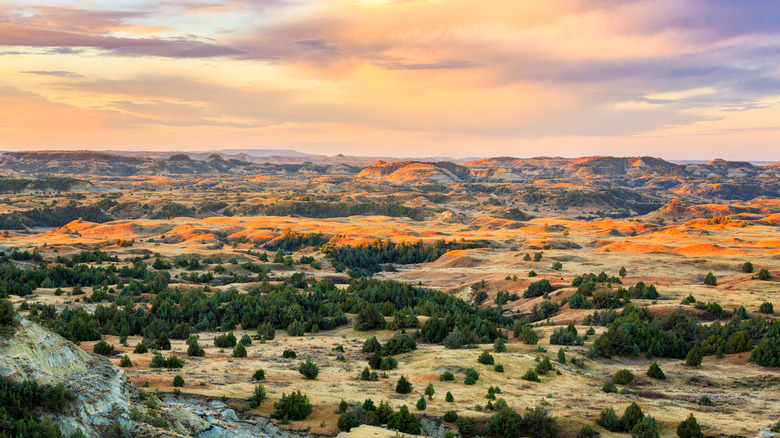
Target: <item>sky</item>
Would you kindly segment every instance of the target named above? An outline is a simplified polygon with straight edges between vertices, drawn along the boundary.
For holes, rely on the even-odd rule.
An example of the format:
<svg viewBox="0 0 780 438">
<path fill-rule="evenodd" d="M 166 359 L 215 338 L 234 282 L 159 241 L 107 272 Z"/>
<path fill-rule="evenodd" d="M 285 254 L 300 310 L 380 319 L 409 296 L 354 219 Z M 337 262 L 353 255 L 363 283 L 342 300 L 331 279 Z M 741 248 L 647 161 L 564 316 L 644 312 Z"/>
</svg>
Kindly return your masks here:
<svg viewBox="0 0 780 438">
<path fill-rule="evenodd" d="M 780 160 L 780 2 L 773 0 L 142 0 L 1 0 L 0 5 L 0 150 L 67 149 L 189 150 L 275 148 L 330 155 L 429 157 L 648 155 L 672 159 Z"/>
</svg>

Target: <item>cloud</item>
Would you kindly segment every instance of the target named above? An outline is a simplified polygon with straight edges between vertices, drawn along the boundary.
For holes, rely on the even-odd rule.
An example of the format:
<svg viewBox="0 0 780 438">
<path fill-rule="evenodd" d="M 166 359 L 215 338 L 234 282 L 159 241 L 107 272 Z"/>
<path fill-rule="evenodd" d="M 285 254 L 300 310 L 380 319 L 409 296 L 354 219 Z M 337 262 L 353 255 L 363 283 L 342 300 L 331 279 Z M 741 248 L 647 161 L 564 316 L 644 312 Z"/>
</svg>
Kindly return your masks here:
<svg viewBox="0 0 780 438">
<path fill-rule="evenodd" d="M 124 38 L 84 34 L 19 26 L 8 24 L 0 24 L 0 45 L 23 47 L 55 47 L 60 48 L 89 47 L 105 50 L 115 55 L 122 56 L 153 56 L 173 58 L 204 58 L 242 55 L 244 51 L 234 48 L 206 43 L 198 40 L 180 38 L 176 39 L 144 38 Z"/>
<path fill-rule="evenodd" d="M 22 71 L 19 73 L 47 76 L 51 76 L 65 78 L 80 78 L 84 76 L 73 72 L 67 71 Z"/>
</svg>

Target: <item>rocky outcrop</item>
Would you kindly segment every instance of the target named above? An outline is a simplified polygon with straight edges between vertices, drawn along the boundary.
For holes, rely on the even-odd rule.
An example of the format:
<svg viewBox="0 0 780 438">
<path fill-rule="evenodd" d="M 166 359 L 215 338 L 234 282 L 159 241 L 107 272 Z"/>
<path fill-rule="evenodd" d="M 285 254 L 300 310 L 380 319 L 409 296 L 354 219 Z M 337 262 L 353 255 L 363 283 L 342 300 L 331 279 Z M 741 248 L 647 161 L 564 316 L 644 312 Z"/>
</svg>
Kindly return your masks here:
<svg viewBox="0 0 780 438">
<path fill-rule="evenodd" d="M 12 336 L 0 337 L 0 375 L 13 380 L 31 380 L 50 385 L 62 383 L 76 398 L 61 412 L 41 412 L 53 419 L 67 437 L 79 428 L 87 437 L 103 437 L 117 423 L 132 436 L 147 437 L 172 437 L 195 436 L 211 428 L 210 424 L 198 416 L 186 411 L 171 409 L 159 402 L 152 395 L 147 395 L 144 401 L 121 369 L 117 368 L 106 358 L 88 353 L 72 343 L 42 327 L 20 317 L 20 326 Z M 134 410 L 145 413 L 149 404 L 158 404 L 157 412 L 168 424 L 170 428 L 158 428 L 133 418 L 131 414 Z"/>
</svg>

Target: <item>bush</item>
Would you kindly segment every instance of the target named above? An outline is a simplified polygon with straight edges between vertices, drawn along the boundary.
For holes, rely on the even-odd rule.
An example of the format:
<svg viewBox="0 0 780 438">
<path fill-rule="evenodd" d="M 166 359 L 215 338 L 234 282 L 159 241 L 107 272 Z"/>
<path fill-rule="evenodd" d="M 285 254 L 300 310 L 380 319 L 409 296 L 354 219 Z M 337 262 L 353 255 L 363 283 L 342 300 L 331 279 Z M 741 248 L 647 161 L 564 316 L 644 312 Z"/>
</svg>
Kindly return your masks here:
<svg viewBox="0 0 780 438">
<path fill-rule="evenodd" d="M 712 401 L 711 400 L 708 396 L 705 395 L 699 398 L 698 404 L 704 406 L 708 406 L 712 405 Z"/>
<path fill-rule="evenodd" d="M 400 408 L 398 412 L 390 415 L 387 422 L 388 427 L 399 431 L 405 433 L 417 435 L 421 432 L 419 424 L 415 416 L 410 413 L 406 405 L 405 405 Z"/>
<path fill-rule="evenodd" d="M 631 438 L 658 438 L 657 428 L 655 420 L 650 416 L 646 416 L 631 429 Z"/>
<path fill-rule="evenodd" d="M 337 426 L 341 431 L 345 432 L 349 432 L 352 428 L 360 426 L 360 421 L 359 421 L 357 413 L 353 411 L 349 411 L 351 412 L 346 412 L 340 415 L 337 422 Z"/>
<path fill-rule="evenodd" d="M 133 352 L 136 354 L 144 354 L 148 352 L 148 348 L 144 342 L 140 342 L 140 343 L 136 345 Z"/>
<path fill-rule="evenodd" d="M 214 346 L 221 348 L 232 348 L 236 346 L 237 340 L 235 336 L 232 331 L 221 335 L 214 337 Z"/>
<path fill-rule="evenodd" d="M 623 425 L 623 431 L 629 432 L 645 417 L 640 407 L 633 401 L 625 410 L 621 422 Z"/>
<path fill-rule="evenodd" d="M 759 308 L 759 312 L 765 314 L 772 314 L 774 313 L 773 304 L 770 302 L 766 301 L 761 304 Z"/>
<path fill-rule="evenodd" d="M 96 354 L 104 355 L 105 356 L 113 354 L 114 350 L 114 346 L 107 343 L 102 339 L 95 344 L 92 351 Z"/>
<path fill-rule="evenodd" d="M 362 353 L 373 353 L 381 351 L 382 347 L 378 340 L 377 340 L 376 336 L 372 336 L 365 341 L 362 348 Z"/>
<path fill-rule="evenodd" d="M 181 375 L 176 375 L 173 380 L 172 385 L 174 387 L 183 387 L 185 384 L 184 380 Z"/>
<path fill-rule="evenodd" d="M 292 350 L 287 349 L 283 351 L 283 358 L 289 358 L 293 359 L 297 357 L 296 352 Z"/>
<path fill-rule="evenodd" d="M 454 374 L 449 371 L 445 371 L 439 376 L 439 380 L 443 382 L 446 381 L 453 381 L 454 379 Z"/>
<path fill-rule="evenodd" d="M 545 374 L 553 369 L 553 368 L 550 361 L 548 357 L 545 356 L 537 365 L 535 370 L 537 374 L 541 375 L 545 375 Z"/>
<path fill-rule="evenodd" d="M 588 424 L 584 424 L 581 428 L 577 436 L 577 438 L 591 438 L 595 436 L 595 432 L 592 427 Z"/>
<path fill-rule="evenodd" d="M 457 327 L 453 331 L 449 333 L 443 341 L 444 348 L 453 349 L 457 349 L 461 348 L 465 345 L 467 340 L 466 338 Z"/>
<path fill-rule="evenodd" d="M 273 340 L 275 337 L 275 328 L 271 324 L 266 322 L 258 327 L 257 336 L 258 338 L 268 340 Z"/>
<path fill-rule="evenodd" d="M 205 352 L 199 345 L 197 341 L 198 340 L 194 340 L 188 344 L 187 355 L 193 357 L 203 357 L 205 356 Z"/>
<path fill-rule="evenodd" d="M 443 417 L 443 421 L 450 423 L 453 423 L 457 421 L 458 417 L 457 413 L 454 411 L 450 410 L 445 413 Z"/>
<path fill-rule="evenodd" d="M 9 331 L 13 329 L 18 326 L 18 320 L 16 317 L 16 312 L 10 300 L 4 299 L 0 299 L 0 333 Z"/>
<path fill-rule="evenodd" d="M 665 379 L 666 377 L 664 373 L 659 366 L 656 361 L 654 361 L 649 368 L 646 374 L 650 377 L 652 378 L 659 379 Z"/>
<path fill-rule="evenodd" d="M 310 380 L 314 380 L 317 378 L 319 371 L 318 367 L 311 359 L 307 359 L 306 361 L 301 363 L 298 368 L 299 373 L 303 375 L 306 379 Z"/>
<path fill-rule="evenodd" d="M 279 419 L 285 419 L 293 421 L 302 420 L 309 416 L 312 412 L 313 408 L 307 396 L 303 394 L 302 394 L 300 390 L 289 393 L 291 395 L 284 394 L 280 400 L 280 401 L 274 403 L 275 412 L 272 414 L 272 418 Z"/>
<path fill-rule="evenodd" d="M 504 372 L 504 368 L 502 364 L 496 364 L 494 367 L 494 371 L 499 373 L 503 373 Z"/>
<path fill-rule="evenodd" d="M 252 378 L 256 381 L 261 381 L 265 380 L 265 374 L 263 369 L 258 369 L 253 373 Z"/>
<path fill-rule="evenodd" d="M 237 358 L 243 358 L 247 357 L 247 353 L 246 349 L 242 343 L 238 343 L 233 350 L 232 355 L 232 357 Z"/>
<path fill-rule="evenodd" d="M 395 391 L 400 394 L 407 394 L 412 392 L 413 388 L 412 384 L 409 381 L 405 376 L 401 376 L 397 382 Z"/>
<path fill-rule="evenodd" d="M 623 432 L 623 426 L 615 411 L 611 406 L 601 412 L 597 420 L 596 419 L 596 424 L 612 432 Z"/>
<path fill-rule="evenodd" d="M 629 370 L 625 369 L 621 369 L 612 377 L 612 381 L 616 384 L 622 385 L 626 385 L 630 383 L 634 380 L 634 376 Z"/>
<path fill-rule="evenodd" d="M 526 344 L 532 345 L 537 344 L 538 340 L 538 336 L 536 332 L 532 329 L 530 325 L 524 325 L 519 328 L 520 329 L 515 331 L 515 337 L 522 342 Z"/>
<path fill-rule="evenodd" d="M 399 354 L 403 354 L 417 349 L 416 342 L 411 337 L 404 333 L 398 332 L 384 345 L 381 352 L 383 356 L 391 356 Z"/>
<path fill-rule="evenodd" d="M 476 384 L 476 380 L 472 377 L 470 376 L 466 376 L 464 380 L 464 385 L 474 385 Z"/>
<path fill-rule="evenodd" d="M 492 355 L 486 350 L 478 357 L 478 362 L 485 365 L 493 365 L 494 363 L 494 359 Z"/>
<path fill-rule="evenodd" d="M 713 272 L 709 272 L 705 277 L 703 283 L 704 285 L 715 286 L 717 285 L 717 281 L 716 277 L 711 273 Z"/>
<path fill-rule="evenodd" d="M 133 365 L 131 359 L 126 355 L 124 355 L 121 359 L 119 365 L 121 367 L 127 367 L 125 368 L 133 367 Z"/>
<path fill-rule="evenodd" d="M 257 408 L 261 406 L 263 402 L 267 400 L 267 393 L 262 384 L 258 384 L 255 388 L 252 395 L 250 399 L 250 407 Z"/>
<path fill-rule="evenodd" d="M 758 271 L 757 278 L 759 280 L 767 280 L 771 278 L 771 276 L 769 272 L 765 267 Z"/>
<path fill-rule="evenodd" d="M 355 318 L 355 329 L 359 331 L 367 331 L 381 329 L 385 328 L 386 321 L 380 312 L 373 303 L 368 303 L 359 311 Z"/>
<path fill-rule="evenodd" d="M 425 389 L 424 394 L 429 397 L 429 400 L 432 400 L 433 395 L 435 394 L 435 390 L 432 383 L 429 383 Z"/>
<path fill-rule="evenodd" d="M 752 273 L 754 272 L 754 268 L 751 262 L 747 261 L 741 267 L 742 272 L 747 273 Z"/>
<path fill-rule="evenodd" d="M 688 366 L 698 367 L 701 365 L 703 358 L 703 354 L 701 349 L 699 345 L 697 345 L 688 352 L 686 356 L 686 360 L 685 364 Z"/>
<path fill-rule="evenodd" d="M 303 325 L 300 321 L 296 320 L 289 324 L 286 330 L 289 336 L 297 337 L 304 336 L 305 330 Z"/>
<path fill-rule="evenodd" d="M 522 426 L 532 437 L 539 438 L 554 438 L 558 436 L 558 431 L 555 418 L 550 416 L 546 408 L 542 406 L 538 406 L 535 408 L 526 408 L 523 417 Z"/>
<path fill-rule="evenodd" d="M 454 398 L 452 394 L 448 391 L 445 396 L 445 401 L 449 403 L 450 403 L 454 402 Z"/>
<path fill-rule="evenodd" d="M 248 334 L 244 334 L 241 338 L 239 342 L 245 346 L 250 346 L 252 343 L 250 336 Z"/>
<path fill-rule="evenodd" d="M 460 416 L 457 421 L 457 425 L 460 436 L 466 438 L 474 437 L 477 433 L 476 421 L 472 418 L 464 417 Z"/>
<path fill-rule="evenodd" d="M 611 379 L 605 382 L 601 389 L 603 391 L 601 392 L 610 393 L 615 393 L 617 392 L 617 388 Z"/>
<path fill-rule="evenodd" d="M 427 403 L 424 397 L 422 395 L 418 401 L 417 400 L 416 406 L 417 410 L 423 411 L 424 410 L 427 408 Z"/>
<path fill-rule="evenodd" d="M 553 291 L 554 289 L 548 279 L 544 279 L 536 282 L 531 283 L 523 293 L 523 298 L 532 298 L 544 295 L 544 293 L 548 293 Z"/>
<path fill-rule="evenodd" d="M 502 353 L 507 351 L 505 343 L 502 337 L 498 337 L 495 342 L 494 345 L 494 351 L 497 353 Z"/>
<path fill-rule="evenodd" d="M 522 377 L 522 379 L 533 382 L 540 382 L 540 380 L 537 373 L 532 369 L 528 369 L 528 370 Z"/>
<path fill-rule="evenodd" d="M 566 363 L 566 357 L 565 352 L 563 348 L 560 348 L 558 351 L 557 355 L 559 363 L 564 364 Z"/>
<path fill-rule="evenodd" d="M 677 428 L 677 436 L 681 438 L 703 438 L 704 436 L 696 419 L 692 413 L 691 413 L 688 418 L 680 423 Z"/>
<path fill-rule="evenodd" d="M 473 368 L 470 367 L 465 370 L 465 373 L 466 377 L 470 377 L 471 378 L 475 381 L 479 379 L 480 373 L 478 372 Z"/>
</svg>

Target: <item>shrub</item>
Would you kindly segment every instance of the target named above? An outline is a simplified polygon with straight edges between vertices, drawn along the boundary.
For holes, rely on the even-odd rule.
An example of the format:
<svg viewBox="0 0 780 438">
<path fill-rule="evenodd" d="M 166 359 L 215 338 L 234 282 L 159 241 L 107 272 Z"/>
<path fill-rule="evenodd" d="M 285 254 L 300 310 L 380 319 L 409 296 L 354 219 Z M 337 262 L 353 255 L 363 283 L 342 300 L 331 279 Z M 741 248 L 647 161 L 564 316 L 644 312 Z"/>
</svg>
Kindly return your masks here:
<svg viewBox="0 0 780 438">
<path fill-rule="evenodd" d="M 348 432 L 354 427 L 360 426 L 360 421 L 359 421 L 357 413 L 353 411 L 349 411 L 351 412 L 346 412 L 340 415 L 337 422 L 337 426 L 340 430 L 344 432 Z"/>
<path fill-rule="evenodd" d="M 148 348 L 145 343 L 141 342 L 135 346 L 133 353 L 138 354 L 144 354 L 148 352 Z"/>
<path fill-rule="evenodd" d="M 359 311 L 355 318 L 355 329 L 359 331 L 366 331 L 379 329 L 383 329 L 386 323 L 385 319 L 373 303 L 368 303 Z"/>
<path fill-rule="evenodd" d="M 688 352 L 686 356 L 686 360 L 685 364 L 688 366 L 698 367 L 701 365 L 703 358 L 703 354 L 701 349 L 699 345 L 697 345 Z"/>
<path fill-rule="evenodd" d="M 762 280 L 767 280 L 771 278 L 771 276 L 769 272 L 766 268 L 761 268 L 763 269 L 760 269 L 757 275 L 757 279 Z"/>
<path fill-rule="evenodd" d="M 409 381 L 405 376 L 401 376 L 397 382 L 396 388 L 396 392 L 400 394 L 407 394 L 412 392 L 413 388 L 412 384 Z"/>
<path fill-rule="evenodd" d="M 566 363 L 566 357 L 565 352 L 563 348 L 560 348 L 557 354 L 559 363 L 564 364 Z"/>
<path fill-rule="evenodd" d="M 747 273 L 752 273 L 754 272 L 754 268 L 751 262 L 747 261 L 745 261 L 741 268 L 742 272 Z"/>
<path fill-rule="evenodd" d="M 92 351 L 96 354 L 104 355 L 105 356 L 113 354 L 114 350 L 114 346 L 107 343 L 102 339 L 95 344 Z"/>
<path fill-rule="evenodd" d="M 443 438 L 455 438 L 454 432 L 450 431 L 446 431 Z"/>
<path fill-rule="evenodd" d="M 265 380 L 265 374 L 263 369 L 258 369 L 253 373 L 252 378 L 256 381 L 261 381 Z"/>
<path fill-rule="evenodd" d="M 221 348 L 232 348 L 236 346 L 237 340 L 233 332 L 229 332 L 215 337 L 214 340 L 214 346 Z"/>
<path fill-rule="evenodd" d="M 298 368 L 299 373 L 303 375 L 307 380 L 313 380 L 317 378 L 319 371 L 318 367 L 311 359 L 307 359 L 306 361 L 301 363 Z"/>
<path fill-rule="evenodd" d="M 466 438 L 474 437 L 477 433 L 476 422 L 473 418 L 464 417 L 460 416 L 457 421 L 457 425 L 460 436 Z"/>
<path fill-rule="evenodd" d="M 616 384 L 622 385 L 626 385 L 630 383 L 634 380 L 634 376 L 629 370 L 625 369 L 621 369 L 612 377 L 612 381 Z"/>
<path fill-rule="evenodd" d="M 298 337 L 304 336 L 305 330 L 303 325 L 300 321 L 296 320 L 289 324 L 287 328 L 287 332 L 289 336 Z"/>
<path fill-rule="evenodd" d="M 664 373 L 659 366 L 656 361 L 654 361 L 649 368 L 646 374 L 650 377 L 652 378 L 659 379 L 665 379 L 666 377 Z"/>
<path fill-rule="evenodd" d="M 275 412 L 272 414 L 272 418 L 279 419 L 285 419 L 293 421 L 302 420 L 309 416 L 312 412 L 313 408 L 307 396 L 303 394 L 302 394 L 300 390 L 289 393 L 291 395 L 284 394 L 280 400 L 280 401 L 274 403 Z"/>
<path fill-rule="evenodd" d="M 378 352 L 383 348 L 377 339 L 375 335 L 365 340 L 362 349 L 362 353 L 373 353 Z"/>
<path fill-rule="evenodd" d="M 255 388 L 252 395 L 250 399 L 250 407 L 257 408 L 261 406 L 263 402 L 267 400 L 267 393 L 262 384 L 258 384 Z"/>
<path fill-rule="evenodd" d="M 183 387 L 185 384 L 184 380 L 181 375 L 176 375 L 173 380 L 172 385 L 174 387 Z"/>
<path fill-rule="evenodd" d="M 454 402 L 454 398 L 452 394 L 448 391 L 445 396 L 445 401 L 449 403 L 450 403 Z"/>
<path fill-rule="evenodd" d="M 538 336 L 536 332 L 532 329 L 530 325 L 523 325 L 519 327 L 516 324 L 515 329 L 515 337 L 522 342 L 526 344 L 532 345 L 537 344 L 538 340 Z"/>
<path fill-rule="evenodd" d="M 595 432 L 592 427 L 588 424 L 584 424 L 581 428 L 577 436 L 577 438 L 591 438 L 595 436 Z"/>
<path fill-rule="evenodd" d="M 445 413 L 443 417 L 443 421 L 450 423 L 453 423 L 457 421 L 458 417 L 457 413 L 454 411 L 450 410 Z"/>
<path fill-rule="evenodd" d="M 252 343 L 250 336 L 248 334 L 244 334 L 241 338 L 239 342 L 245 346 L 250 346 Z"/>
<path fill-rule="evenodd" d="M 596 419 L 596 424 L 610 431 L 615 432 L 623 432 L 623 426 L 615 411 L 611 406 L 601 412 L 597 420 Z"/>
<path fill-rule="evenodd" d="M 429 397 L 429 400 L 432 400 L 433 395 L 435 394 L 435 390 L 432 383 L 429 383 L 425 389 L 424 394 Z"/>
<path fill-rule="evenodd" d="M 443 382 L 446 381 L 453 381 L 454 379 L 454 374 L 449 371 L 445 371 L 439 376 L 439 380 Z"/>
<path fill-rule="evenodd" d="M 494 371 L 499 373 L 503 373 L 504 372 L 504 368 L 502 364 L 496 364 L 494 367 Z"/>
<path fill-rule="evenodd" d="M 130 368 L 128 367 L 133 367 L 133 365 L 130 358 L 126 355 L 124 355 L 121 359 L 119 365 L 121 367 L 125 367 Z"/>
<path fill-rule="evenodd" d="M 523 298 L 532 298 L 536 297 L 541 296 L 545 293 L 551 292 L 554 290 L 551 284 L 548 279 L 544 279 L 536 282 L 531 283 L 523 293 Z"/>
<path fill-rule="evenodd" d="M 416 342 L 411 337 L 404 333 L 399 332 L 394 335 L 384 346 L 382 349 L 382 356 L 389 356 L 406 353 L 417 349 Z"/>
<path fill-rule="evenodd" d="M 615 393 L 617 392 L 617 388 L 611 379 L 605 382 L 601 389 L 603 391 L 601 392 L 610 393 Z"/>
<path fill-rule="evenodd" d="M 677 428 L 677 436 L 681 438 L 703 438 L 703 434 L 697 421 L 693 414 L 691 413 L 688 418 L 680 423 Z"/>
<path fill-rule="evenodd" d="M 630 430 L 631 436 L 633 438 L 658 438 L 657 428 L 655 420 L 650 415 L 646 416 L 639 422 Z"/>
<path fill-rule="evenodd" d="M 772 314 L 774 313 L 773 304 L 770 302 L 766 301 L 761 304 L 759 308 L 759 312 L 765 314 Z"/>
<path fill-rule="evenodd" d="M 427 403 L 425 399 L 425 397 L 421 396 L 419 400 L 417 401 L 416 406 L 417 410 L 423 411 L 424 410 L 427 408 Z"/>
<path fill-rule="evenodd" d="M 467 340 L 466 338 L 456 326 L 446 337 L 443 342 L 444 348 L 453 349 L 457 349 L 461 348 L 465 345 Z"/>
<path fill-rule="evenodd" d="M 387 422 L 388 427 L 399 431 L 405 433 L 416 435 L 420 434 L 420 426 L 415 416 L 410 413 L 406 405 L 405 405 L 400 408 L 398 412 L 390 415 Z"/>
<path fill-rule="evenodd" d="M 640 407 L 633 401 L 625 410 L 621 422 L 623 425 L 623 430 L 627 432 L 632 431 L 633 428 L 645 417 Z"/>
<path fill-rule="evenodd" d="M 698 404 L 704 406 L 708 406 L 712 405 L 712 401 L 711 400 L 708 396 L 704 395 L 705 396 L 701 396 L 698 402 Z"/>
<path fill-rule="evenodd" d="M 194 340 L 188 344 L 187 355 L 193 357 L 201 357 L 205 356 L 205 352 L 199 345 L 197 341 L 198 340 Z"/>
<path fill-rule="evenodd" d="M 715 286 L 717 285 L 717 281 L 716 277 L 711 273 L 713 272 L 709 272 L 705 277 L 703 283 L 704 285 Z"/>
<path fill-rule="evenodd" d="M 343 399 L 338 403 L 337 408 L 337 412 L 340 413 L 344 413 L 348 410 L 349 406 L 349 404 Z"/>
<path fill-rule="evenodd" d="M 542 406 L 538 406 L 535 408 L 526 408 L 522 420 L 523 427 L 528 431 L 530 435 L 536 438 L 554 438 L 558 436 L 557 424 L 555 418 L 550 416 L 546 408 Z"/>
<path fill-rule="evenodd" d="M 486 350 L 479 356 L 478 361 L 479 363 L 487 365 L 493 365 L 494 363 L 494 359 L 492 355 Z"/>
<path fill-rule="evenodd" d="M 275 337 L 275 328 L 271 324 L 266 322 L 259 326 L 257 334 L 258 338 L 268 340 L 273 340 Z"/>
<path fill-rule="evenodd" d="M 472 377 L 470 376 L 466 376 L 464 380 L 464 385 L 474 385 L 476 384 L 476 380 Z"/>
<path fill-rule="evenodd" d="M 522 377 L 522 379 L 533 382 L 540 382 L 538 375 L 533 369 L 529 369 Z"/>
<path fill-rule="evenodd" d="M 694 303 L 696 303 L 696 299 L 690 293 L 688 296 L 684 298 L 681 302 L 681 304 L 686 305 Z"/>
<path fill-rule="evenodd" d="M 283 358 L 289 358 L 293 359 L 297 357 L 296 352 L 292 350 L 287 349 L 283 351 Z"/>
<path fill-rule="evenodd" d="M 618 273 L 620 277 L 625 277 L 627 275 L 627 271 L 625 267 L 621 267 Z"/>
<path fill-rule="evenodd" d="M 246 349 L 242 343 L 238 343 L 233 350 L 232 355 L 232 357 L 237 358 L 243 358 L 247 357 L 247 353 Z"/>
<path fill-rule="evenodd" d="M 505 343 L 502 337 L 498 336 L 500 337 L 497 337 L 495 342 L 494 345 L 494 351 L 497 353 L 502 353 L 507 351 Z"/>
<path fill-rule="evenodd" d="M 465 370 L 465 373 L 466 377 L 470 377 L 475 381 L 479 379 L 480 373 L 478 372 L 473 368 L 470 367 Z"/>
<path fill-rule="evenodd" d="M 541 375 L 545 375 L 545 374 L 553 369 L 553 368 L 550 361 L 548 357 L 545 356 L 537 365 L 535 370 L 537 374 Z"/>
<path fill-rule="evenodd" d="M 4 299 L 0 299 L 0 332 L 5 332 L 13 330 L 14 328 L 18 326 L 18 320 L 16 317 L 16 312 L 10 300 Z"/>
</svg>

